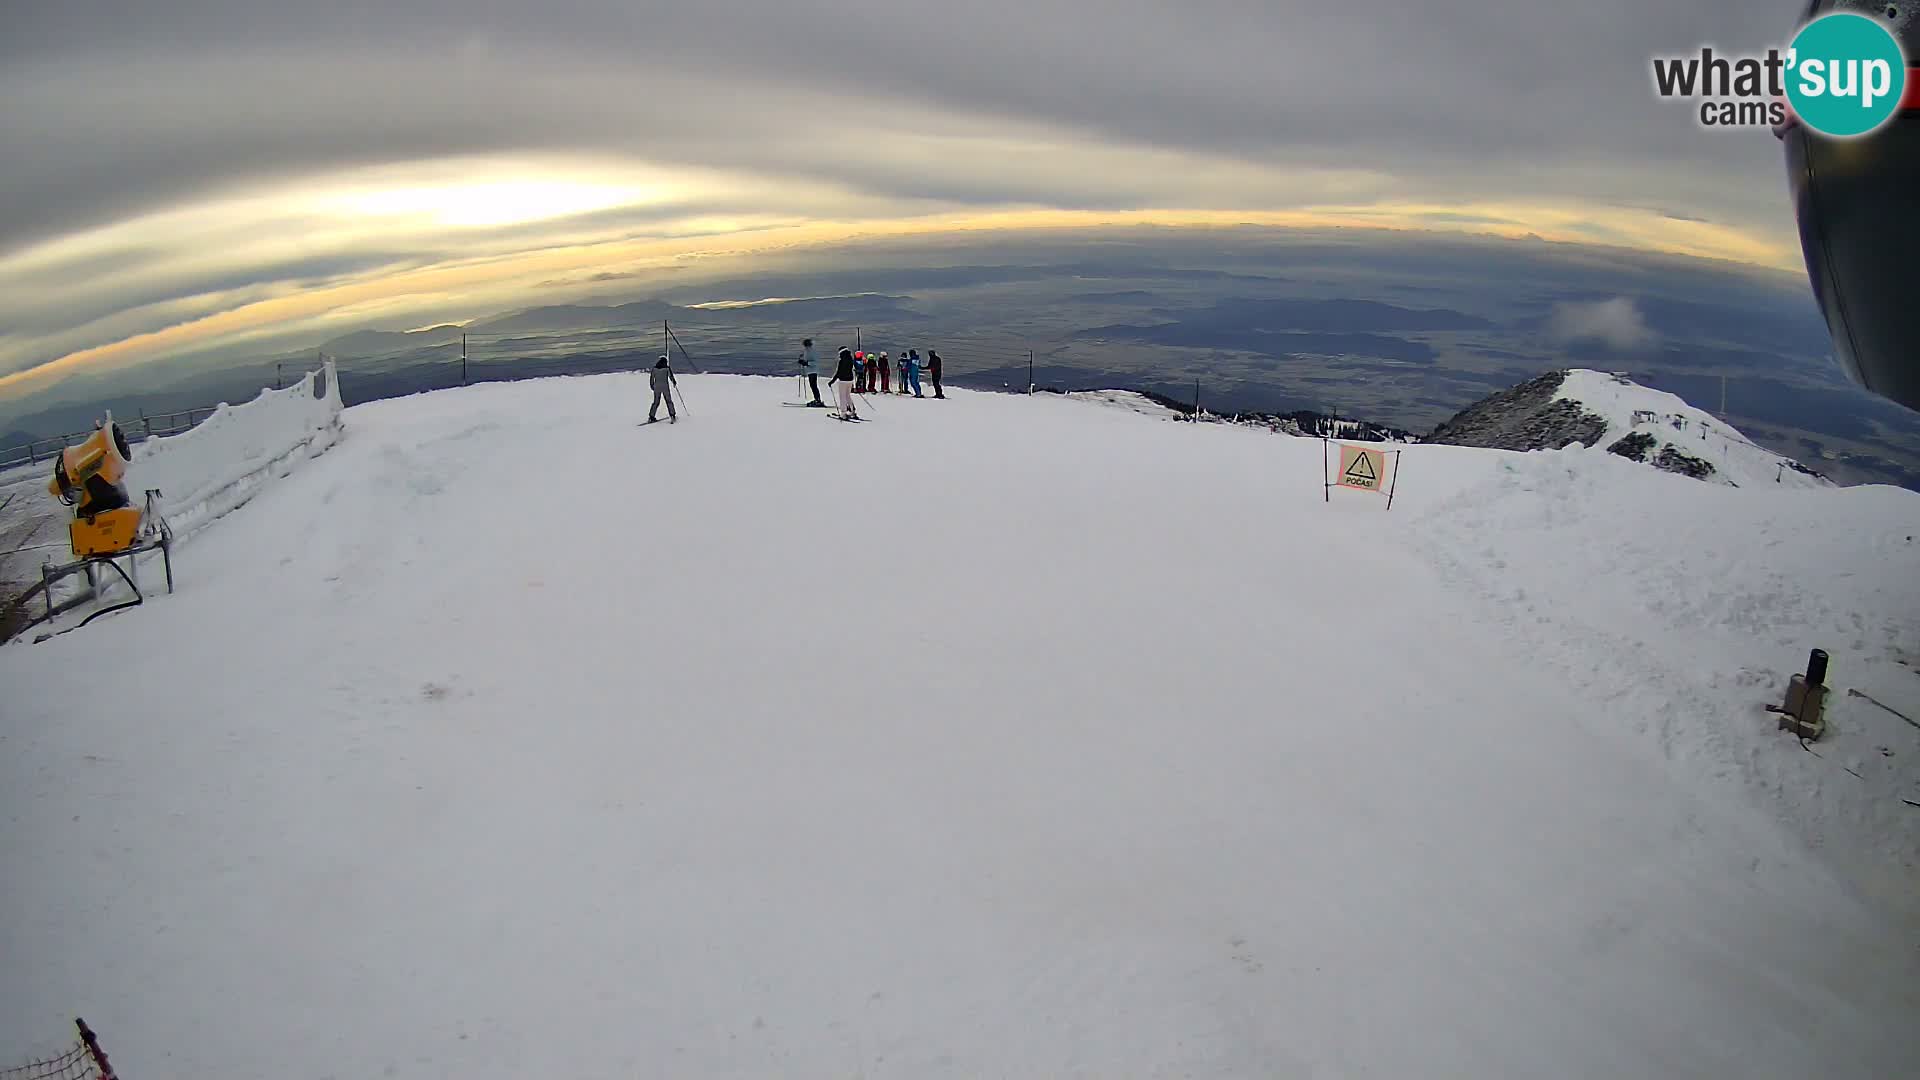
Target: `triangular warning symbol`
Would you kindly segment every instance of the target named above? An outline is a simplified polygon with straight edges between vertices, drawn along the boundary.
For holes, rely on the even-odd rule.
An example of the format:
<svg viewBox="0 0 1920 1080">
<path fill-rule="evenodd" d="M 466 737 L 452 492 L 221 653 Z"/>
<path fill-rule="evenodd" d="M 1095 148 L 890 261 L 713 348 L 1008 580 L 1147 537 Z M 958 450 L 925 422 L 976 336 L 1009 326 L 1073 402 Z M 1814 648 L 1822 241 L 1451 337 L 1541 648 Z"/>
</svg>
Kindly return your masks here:
<svg viewBox="0 0 1920 1080">
<path fill-rule="evenodd" d="M 1371 455 L 1362 451 L 1355 456 L 1346 469 L 1344 474 L 1347 481 L 1360 486 L 1373 486 L 1377 484 L 1378 478 L 1371 462 Z"/>
</svg>

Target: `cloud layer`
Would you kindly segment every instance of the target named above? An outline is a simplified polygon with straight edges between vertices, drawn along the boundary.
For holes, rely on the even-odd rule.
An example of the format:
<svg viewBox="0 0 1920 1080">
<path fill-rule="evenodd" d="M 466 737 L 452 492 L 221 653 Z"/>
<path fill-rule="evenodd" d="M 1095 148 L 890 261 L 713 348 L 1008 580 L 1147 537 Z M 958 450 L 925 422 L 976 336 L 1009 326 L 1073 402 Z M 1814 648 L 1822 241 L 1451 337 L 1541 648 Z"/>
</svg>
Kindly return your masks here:
<svg viewBox="0 0 1920 1080">
<path fill-rule="evenodd" d="M 178 0 L 166 3 L 21 4 L 0 36 L 0 206 L 0 379 L 74 355 L 129 361 L 176 344 L 124 347 L 135 336 L 342 289 L 335 314 L 436 304 L 470 289 L 483 310 L 531 278 L 625 272 L 698 254 L 811 242 L 919 221 L 926 229 L 1016 213 L 1096 220 L 1149 209 L 1162 220 L 1260 219 L 1525 232 L 1787 265 L 1794 256 L 1777 147 L 1766 133 L 1710 134 L 1649 90 L 1648 58 L 1712 44 L 1757 48 L 1787 35 L 1796 4 L 1758 12 L 1736 0 L 1555 5 L 1489 0 L 1341 6 L 1251 0 L 920 3 L 916 0 L 713 0 L 694 6 L 613 2 Z"/>
</svg>

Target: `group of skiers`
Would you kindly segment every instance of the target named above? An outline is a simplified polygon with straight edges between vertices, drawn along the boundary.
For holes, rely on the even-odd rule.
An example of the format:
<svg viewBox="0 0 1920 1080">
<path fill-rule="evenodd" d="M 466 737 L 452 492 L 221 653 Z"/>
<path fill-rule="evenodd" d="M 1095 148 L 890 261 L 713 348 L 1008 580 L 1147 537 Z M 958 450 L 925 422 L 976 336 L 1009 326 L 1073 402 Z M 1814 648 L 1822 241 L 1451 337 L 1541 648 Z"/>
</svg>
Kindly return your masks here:
<svg viewBox="0 0 1920 1080">
<path fill-rule="evenodd" d="M 871 353 L 854 350 L 855 380 L 854 393 L 893 393 L 893 379 L 895 363 L 887 352 Z M 918 349 L 908 349 L 898 358 L 898 394 L 922 397 L 920 374 L 924 367 L 934 383 L 935 397 L 944 397 L 940 382 L 941 361 L 936 351 L 930 349 L 927 361 L 923 365 Z"/>
<path fill-rule="evenodd" d="M 851 395 L 856 394 L 894 394 L 894 362 L 886 352 L 865 352 L 843 347 L 838 353 L 838 363 L 830 385 L 834 388 L 840 406 L 834 416 L 844 420 L 860 420 Z M 905 350 L 898 359 L 898 394 L 924 398 L 920 376 L 923 368 L 930 377 L 934 398 L 945 399 L 942 381 L 942 360 L 937 351 L 930 348 L 923 366 L 918 348 Z M 655 423 L 660 405 L 665 403 L 670 423 L 678 423 L 673 391 L 677 382 L 667 356 L 661 355 L 649 374 L 653 399 L 646 422 Z M 808 338 L 796 363 L 813 397 L 807 406 L 826 408 L 818 382 L 819 360 L 813 340 Z"/>
<path fill-rule="evenodd" d="M 895 361 L 887 353 L 841 348 L 838 355 L 838 363 L 831 382 L 839 403 L 838 418 L 859 419 L 852 398 L 852 394 L 893 393 Z M 924 366 L 918 349 L 907 349 L 898 358 L 898 394 L 924 398 L 920 377 L 923 367 L 931 380 L 934 398 L 944 399 L 941 358 L 936 350 L 929 349 Z M 827 407 L 821 397 L 818 381 L 818 355 L 812 338 L 802 341 L 803 349 L 796 362 L 812 394 L 811 407 Z"/>
</svg>

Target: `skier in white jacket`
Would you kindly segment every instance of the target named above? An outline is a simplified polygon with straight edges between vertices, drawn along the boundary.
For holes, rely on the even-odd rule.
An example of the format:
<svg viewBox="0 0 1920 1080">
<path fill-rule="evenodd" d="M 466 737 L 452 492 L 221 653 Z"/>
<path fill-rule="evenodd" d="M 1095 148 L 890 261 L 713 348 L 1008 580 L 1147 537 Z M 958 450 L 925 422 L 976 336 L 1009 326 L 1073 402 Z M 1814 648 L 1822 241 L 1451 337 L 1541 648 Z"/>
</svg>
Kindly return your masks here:
<svg viewBox="0 0 1920 1080">
<path fill-rule="evenodd" d="M 808 403 L 809 407 L 825 407 L 818 384 L 818 358 L 813 339 L 803 339 L 803 350 L 797 362 L 801 373 L 805 378 L 812 395 L 812 401 Z"/>
</svg>

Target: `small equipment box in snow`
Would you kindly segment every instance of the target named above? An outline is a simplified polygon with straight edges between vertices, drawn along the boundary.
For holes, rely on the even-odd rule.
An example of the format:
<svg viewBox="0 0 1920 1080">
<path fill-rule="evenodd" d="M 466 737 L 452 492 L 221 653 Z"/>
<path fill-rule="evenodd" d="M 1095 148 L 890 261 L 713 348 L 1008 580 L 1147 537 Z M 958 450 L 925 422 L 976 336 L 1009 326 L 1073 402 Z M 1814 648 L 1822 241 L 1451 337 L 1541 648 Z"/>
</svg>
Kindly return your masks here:
<svg viewBox="0 0 1920 1080">
<path fill-rule="evenodd" d="M 1825 709 L 1829 690 L 1825 683 L 1829 655 L 1824 650 L 1816 649 L 1811 651 L 1806 674 L 1794 674 L 1789 681 L 1784 708 L 1776 710 L 1780 713 L 1779 728 L 1793 732 L 1799 738 L 1811 741 L 1817 740 L 1825 733 Z"/>
</svg>

